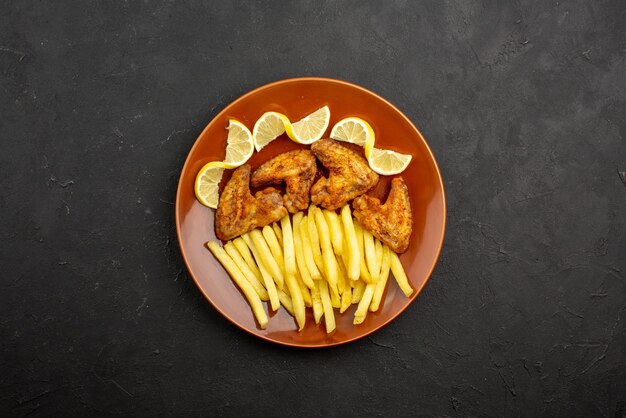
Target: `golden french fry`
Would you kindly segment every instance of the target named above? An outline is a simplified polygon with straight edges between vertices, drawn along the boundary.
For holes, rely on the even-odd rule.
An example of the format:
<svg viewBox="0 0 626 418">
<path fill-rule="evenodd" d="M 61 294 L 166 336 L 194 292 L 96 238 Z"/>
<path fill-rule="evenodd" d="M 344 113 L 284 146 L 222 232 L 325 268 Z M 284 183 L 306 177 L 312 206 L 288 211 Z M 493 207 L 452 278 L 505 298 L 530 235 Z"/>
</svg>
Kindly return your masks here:
<svg viewBox="0 0 626 418">
<path fill-rule="evenodd" d="M 311 297 L 310 290 L 304 283 L 302 280 L 301 276 L 297 270 L 296 273 L 296 278 L 301 291 L 305 307 L 309 308 L 312 307 L 312 301 Z"/>
<path fill-rule="evenodd" d="M 278 295 L 280 302 L 281 306 L 285 308 L 291 316 L 295 318 L 292 302 L 290 297 L 282 290 L 280 290 L 279 292 L 278 290 Z"/>
<path fill-rule="evenodd" d="M 312 247 L 311 242 L 309 235 L 309 230 L 308 226 L 309 224 L 307 216 L 304 216 L 300 224 L 300 235 L 302 239 L 303 249 L 306 265 L 313 280 L 319 280 L 323 278 L 314 260 Z"/>
<path fill-rule="evenodd" d="M 362 280 L 359 280 L 353 289 L 352 294 L 352 304 L 359 303 L 362 297 L 366 287 L 366 283 Z"/>
<path fill-rule="evenodd" d="M 327 333 L 330 333 L 335 330 L 336 325 L 335 322 L 334 313 L 332 305 L 330 298 L 328 286 L 326 280 L 319 280 L 315 282 L 319 292 L 322 304 L 324 314 L 326 330 Z"/>
<path fill-rule="evenodd" d="M 347 277 L 347 274 L 345 266 L 342 260 L 338 258 L 337 263 L 339 267 L 340 279 L 339 277 L 338 288 L 343 280 L 343 287 L 344 288 L 340 289 L 341 295 L 341 300 L 340 313 L 342 313 L 350 307 L 352 296 L 352 288 L 350 282 Z"/>
<path fill-rule="evenodd" d="M 306 263 L 303 246 L 300 224 L 301 224 L 303 216 L 302 212 L 298 212 L 292 217 L 293 227 L 293 235 L 296 261 L 296 265 L 300 274 L 300 276 L 305 285 L 310 289 L 314 288 L 314 283 Z"/>
<path fill-rule="evenodd" d="M 289 215 L 287 215 L 280 220 L 283 237 L 284 250 L 285 280 L 290 293 L 293 305 L 293 310 L 295 314 L 296 321 L 300 332 L 303 329 L 306 321 L 305 306 L 301 290 L 296 278 L 296 265 L 292 229 Z"/>
<path fill-rule="evenodd" d="M 340 308 L 341 306 L 341 301 L 340 296 L 337 292 L 335 288 L 335 291 L 329 283 L 328 286 L 331 300 L 331 304 L 333 308 Z"/>
<path fill-rule="evenodd" d="M 350 287 L 346 283 L 347 280 L 345 276 L 345 269 L 341 257 L 337 257 L 335 261 L 337 267 L 336 272 L 337 270 L 337 277 L 338 279 L 337 284 L 337 288 L 339 295 L 342 295 L 344 291 L 346 286 Z"/>
<path fill-rule="evenodd" d="M 313 311 L 314 319 L 316 324 L 319 324 L 320 320 L 323 315 L 323 306 L 321 301 L 321 297 L 319 292 L 319 288 L 315 285 L 311 290 L 312 307 Z"/>
<path fill-rule="evenodd" d="M 365 320 L 375 289 L 377 285 L 376 283 L 371 283 L 366 286 L 362 297 L 355 312 L 353 323 L 354 325 L 361 324 Z"/>
<path fill-rule="evenodd" d="M 363 233 L 363 241 L 365 257 L 366 265 L 371 277 L 372 282 L 377 282 L 380 269 L 376 263 L 376 254 L 374 240 L 373 235 L 366 229 L 362 227 Z"/>
<path fill-rule="evenodd" d="M 323 210 L 324 215 L 326 219 L 329 229 L 333 248 L 334 252 L 337 256 L 341 255 L 343 251 L 343 234 L 340 217 L 333 211 Z"/>
<path fill-rule="evenodd" d="M 359 262 L 360 274 L 360 278 L 367 283 L 371 283 L 373 281 L 371 276 L 367 268 L 365 259 L 365 255 L 363 233 L 363 229 L 359 223 L 355 222 L 354 224 L 355 234 L 357 238 L 358 247 L 360 256 Z"/>
<path fill-rule="evenodd" d="M 283 244 L 282 239 L 282 231 L 280 228 L 280 227 L 277 222 L 274 222 L 272 225 L 272 229 L 273 229 L 281 247 L 282 247 Z"/>
<path fill-rule="evenodd" d="M 341 296 L 341 300 L 340 313 L 344 313 L 350 306 L 352 302 L 352 289 L 350 286 L 346 286 Z"/>
<path fill-rule="evenodd" d="M 358 280 L 360 275 L 360 261 L 361 257 L 359 251 L 356 233 L 349 205 L 345 205 L 341 211 L 341 216 L 343 227 L 343 232 L 349 252 L 348 261 L 346 265 L 347 269 L 347 277 L 352 281 Z"/>
<path fill-rule="evenodd" d="M 389 274 L 390 270 L 390 253 L 391 251 L 387 245 L 383 245 L 382 252 L 381 270 L 379 280 L 376 284 L 376 286 L 370 307 L 370 311 L 374 312 L 378 310 L 388 279 Z"/>
<path fill-rule="evenodd" d="M 410 285 L 407 277 L 403 267 L 396 253 L 390 250 L 391 260 L 390 266 L 392 274 L 393 274 L 398 285 L 405 295 L 408 297 L 414 292 Z"/>
<path fill-rule="evenodd" d="M 314 205 L 310 205 L 308 211 L 308 221 L 309 239 L 311 244 L 311 248 L 313 252 L 313 256 L 316 265 L 323 276 L 326 277 L 327 273 L 324 269 L 319 237 L 318 231 L 316 223 L 315 212 L 318 208 Z"/>
<path fill-rule="evenodd" d="M 281 269 L 272 255 L 268 245 L 262 233 L 259 229 L 254 229 L 243 235 L 248 235 L 252 240 L 258 252 L 261 256 L 261 260 L 256 261 L 263 263 L 267 270 L 272 276 L 276 283 L 277 288 L 282 290 L 284 285 L 284 277 Z"/>
<path fill-rule="evenodd" d="M 268 318 L 262 303 L 258 295 L 255 290 L 245 277 L 244 275 L 237 265 L 224 249 L 216 242 L 209 242 L 207 245 L 209 249 L 228 272 L 233 280 L 242 291 L 251 307 L 255 317 L 262 329 L 265 329 L 268 323 Z"/>
<path fill-rule="evenodd" d="M 242 237 L 238 237 L 234 239 L 233 238 L 232 242 L 240 254 L 243 258 L 250 269 L 257 278 L 261 284 L 265 284 L 259 268 L 253 258 L 248 246 L 245 242 Z"/>
<path fill-rule="evenodd" d="M 262 261 L 262 256 L 261 256 L 249 235 L 247 233 L 240 236 L 246 244 L 253 255 L 257 265 L 260 271 L 264 284 L 269 296 L 271 310 L 276 311 L 280 306 L 280 302 L 277 291 L 275 283 Z"/>
<path fill-rule="evenodd" d="M 380 280 L 380 272 L 382 268 L 382 267 L 383 245 L 381 241 L 375 238 L 374 237 L 375 249 L 376 259 L 377 275 Z"/>
<path fill-rule="evenodd" d="M 332 292 L 338 296 L 337 286 L 338 278 L 337 270 L 338 270 L 336 259 L 332 247 L 328 225 L 321 209 L 314 207 L 313 211 L 321 248 L 324 268 L 328 282 Z"/>
<path fill-rule="evenodd" d="M 268 224 L 262 228 L 262 233 L 264 238 L 267 243 L 273 257 L 277 264 L 284 274 L 285 270 L 283 254 L 282 245 L 279 241 L 273 229 Z"/>
<path fill-rule="evenodd" d="M 269 301 L 269 295 L 264 287 L 248 266 L 248 265 L 240 254 L 237 250 L 233 243 L 229 240 L 223 247 L 226 252 L 233 260 L 253 287 L 259 296 L 262 301 Z"/>
</svg>

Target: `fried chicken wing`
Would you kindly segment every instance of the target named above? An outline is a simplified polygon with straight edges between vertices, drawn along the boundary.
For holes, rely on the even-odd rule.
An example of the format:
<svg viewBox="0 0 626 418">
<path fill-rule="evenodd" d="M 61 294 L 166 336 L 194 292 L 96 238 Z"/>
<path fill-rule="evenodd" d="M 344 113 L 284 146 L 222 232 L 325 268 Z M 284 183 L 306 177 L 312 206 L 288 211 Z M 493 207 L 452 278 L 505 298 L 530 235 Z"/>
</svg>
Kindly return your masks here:
<svg viewBox="0 0 626 418">
<path fill-rule="evenodd" d="M 313 203 L 329 210 L 334 210 L 343 206 L 349 201 L 361 195 L 374 186 L 379 180 L 378 174 L 371 170 L 366 160 L 355 152 L 348 148 L 329 138 L 320 140 L 312 144 L 311 149 L 315 155 L 329 171 L 329 177 L 319 179 L 311 189 L 311 199 Z"/>
<path fill-rule="evenodd" d="M 217 237 L 222 240 L 229 240 L 236 237 L 257 227 L 261 227 L 279 220 L 288 213 L 284 206 L 279 192 L 273 188 L 269 188 L 252 195 L 249 188 L 249 182 L 251 169 L 249 165 L 245 164 L 235 170 L 220 196 L 215 218 L 215 227 Z"/>
<path fill-rule="evenodd" d="M 391 189 L 388 197 L 385 203 L 382 205 L 379 199 L 364 195 L 354 199 L 353 205 L 354 209 L 353 213 L 362 226 L 387 245 L 396 253 L 402 253 L 408 248 L 409 240 L 412 230 L 412 215 L 407 186 L 402 178 L 393 178 L 391 185 Z"/>
<path fill-rule="evenodd" d="M 296 150 L 283 153 L 267 161 L 260 166 L 252 173 L 251 184 L 254 187 L 270 184 L 277 184 L 285 182 L 286 186 L 286 192 L 283 198 L 284 204 L 290 213 L 294 213 L 307 208 L 309 204 L 309 194 L 317 169 L 315 157 L 309 150 Z"/>
</svg>

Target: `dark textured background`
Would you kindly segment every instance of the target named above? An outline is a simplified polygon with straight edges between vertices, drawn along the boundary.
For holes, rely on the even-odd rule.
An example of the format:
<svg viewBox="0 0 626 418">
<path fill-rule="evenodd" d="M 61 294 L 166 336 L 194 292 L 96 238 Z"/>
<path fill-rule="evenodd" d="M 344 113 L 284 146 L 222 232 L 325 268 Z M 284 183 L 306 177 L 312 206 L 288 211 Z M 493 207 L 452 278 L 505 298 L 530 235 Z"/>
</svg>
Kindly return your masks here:
<svg viewBox="0 0 626 418">
<path fill-rule="evenodd" d="M 290 412 L 308 415 L 593 416 L 626 416 L 626 186 L 619 173 L 626 170 L 626 3 L 619 1 L 408 2 L 388 2 L 244 2 L 3 2 L 0 6 L 0 394 L 0 415 L 285 415 Z M 394 102 L 422 130 L 440 163 L 449 205 L 447 236 L 437 269 L 418 301 L 391 325 L 363 340 L 342 347 L 313 351 L 291 350 L 252 338 L 223 319 L 203 298 L 184 269 L 176 239 L 172 208 L 180 169 L 197 135 L 218 111 L 240 95 L 267 82 L 302 75 L 331 76 L 363 85 Z"/>
</svg>

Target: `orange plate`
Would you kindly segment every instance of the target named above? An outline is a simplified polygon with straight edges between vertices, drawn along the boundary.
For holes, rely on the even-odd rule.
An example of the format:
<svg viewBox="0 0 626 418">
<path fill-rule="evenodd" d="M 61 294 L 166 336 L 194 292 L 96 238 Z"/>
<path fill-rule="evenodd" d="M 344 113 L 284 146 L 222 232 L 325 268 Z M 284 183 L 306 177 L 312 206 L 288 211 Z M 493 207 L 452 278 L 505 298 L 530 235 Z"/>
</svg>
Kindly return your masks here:
<svg viewBox="0 0 626 418">
<path fill-rule="evenodd" d="M 206 298 L 222 315 L 244 330 L 261 338 L 281 344 L 300 347 L 324 347 L 346 343 L 368 335 L 392 321 L 417 297 L 433 270 L 442 245 L 445 227 L 445 199 L 442 179 L 434 157 L 422 135 L 404 114 L 383 98 L 363 88 L 346 82 L 323 78 L 298 78 L 279 81 L 253 90 L 231 103 L 210 122 L 200 135 L 189 153 L 180 177 L 175 207 L 177 233 L 183 257 L 191 275 Z M 368 314 L 364 323 L 356 326 L 352 324 L 356 304 L 343 314 L 336 313 L 337 330 L 330 335 L 326 334 L 323 319 L 318 326 L 314 322 L 311 309 L 307 309 L 307 324 L 302 332 L 298 332 L 294 319 L 283 309 L 269 315 L 269 323 L 266 330 L 259 329 L 248 303 L 222 267 L 205 246 L 206 241 L 216 240 L 214 229 L 214 211 L 198 203 L 194 194 L 194 181 L 199 170 L 206 162 L 224 159 L 227 133 L 225 129 L 230 118 L 237 118 L 251 129 L 256 121 L 265 111 L 276 111 L 286 114 L 293 122 L 327 104 L 331 113 L 329 129 L 338 121 L 349 116 L 357 116 L 369 121 L 376 134 L 376 146 L 414 155 L 412 161 L 402 176 L 408 184 L 414 220 L 410 246 L 400 258 L 415 291 L 410 299 L 404 296 L 391 276 L 378 312 Z M 251 158 L 249 162 L 253 169 L 273 156 L 288 150 L 303 147 L 291 141 L 283 135 Z M 372 193 L 385 194 L 390 181 L 387 177 Z M 223 185 L 229 175 L 224 175 Z"/>
</svg>

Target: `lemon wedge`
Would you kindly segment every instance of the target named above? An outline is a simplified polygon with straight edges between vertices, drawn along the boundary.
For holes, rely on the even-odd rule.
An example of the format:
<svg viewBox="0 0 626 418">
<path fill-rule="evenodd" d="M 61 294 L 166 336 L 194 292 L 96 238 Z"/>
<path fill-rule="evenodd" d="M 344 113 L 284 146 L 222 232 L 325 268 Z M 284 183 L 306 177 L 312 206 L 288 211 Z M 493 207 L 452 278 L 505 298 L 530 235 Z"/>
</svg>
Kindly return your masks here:
<svg viewBox="0 0 626 418">
<path fill-rule="evenodd" d="M 294 123 L 285 124 L 285 129 L 289 137 L 294 141 L 301 144 L 310 144 L 322 138 L 328 127 L 330 118 L 330 111 L 327 105 L 306 116 L 300 120 Z"/>
<path fill-rule="evenodd" d="M 394 151 L 379 149 L 372 147 L 368 157 L 368 161 L 371 169 L 381 175 L 393 175 L 398 174 L 404 171 L 412 160 L 412 156 L 410 155 L 402 154 Z"/>
<path fill-rule="evenodd" d="M 379 149 L 374 147 L 375 139 L 375 133 L 369 122 L 357 117 L 349 117 L 341 120 L 334 125 L 331 131 L 330 137 L 335 140 L 347 142 L 364 147 L 364 153 L 371 169 L 382 175 L 393 175 L 398 174 L 405 170 L 411 161 L 412 156 L 399 153 L 394 151 Z"/>
<path fill-rule="evenodd" d="M 248 128 L 243 124 L 235 119 L 231 119 L 227 128 L 228 132 L 226 152 L 224 163 L 228 166 L 224 168 L 235 168 L 247 162 L 254 152 L 254 143 L 252 134 Z"/>
<path fill-rule="evenodd" d="M 230 168 L 228 164 L 219 161 L 216 161 L 205 164 L 197 175 L 194 187 L 195 194 L 199 202 L 208 207 L 216 209 L 219 201 L 219 184 L 223 175 L 224 169 Z"/>
<path fill-rule="evenodd" d="M 290 123 L 289 119 L 283 114 L 276 112 L 265 112 L 256 122 L 252 132 L 253 134 L 254 146 L 257 152 L 259 151 L 279 136 L 285 132 L 285 127 L 291 124 Z"/>
<path fill-rule="evenodd" d="M 336 140 L 347 142 L 354 144 L 359 145 L 364 147 L 366 157 L 368 160 L 375 141 L 375 134 L 369 123 L 364 120 L 357 117 L 348 117 L 336 123 L 333 127 L 331 131 L 330 137 Z"/>
</svg>

